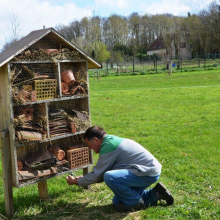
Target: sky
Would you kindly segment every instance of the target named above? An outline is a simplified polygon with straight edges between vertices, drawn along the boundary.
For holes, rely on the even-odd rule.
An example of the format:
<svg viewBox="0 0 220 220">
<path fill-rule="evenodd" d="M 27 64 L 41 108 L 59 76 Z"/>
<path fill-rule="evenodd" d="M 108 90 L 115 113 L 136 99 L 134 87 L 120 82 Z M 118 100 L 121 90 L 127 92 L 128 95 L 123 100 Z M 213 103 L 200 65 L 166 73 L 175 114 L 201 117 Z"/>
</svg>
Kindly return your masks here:
<svg viewBox="0 0 220 220">
<path fill-rule="evenodd" d="M 16 25 L 19 38 L 23 37 L 30 33 L 31 31 L 41 29 L 45 26 L 46 28 L 55 27 L 58 25 L 66 25 L 75 20 L 79 20 L 84 17 L 89 17 L 95 15 L 102 17 L 108 17 L 113 14 L 116 14 L 124 16 L 128 16 L 134 12 L 141 14 L 152 14 L 150 15 L 168 13 L 178 16 L 187 16 L 188 12 L 192 14 L 196 14 L 202 10 L 207 9 L 208 5 L 214 0 L 136 0 L 0 0 L 0 52 L 4 44 L 11 41 L 13 35 L 12 32 L 13 21 L 16 21 L 18 25 Z"/>
</svg>

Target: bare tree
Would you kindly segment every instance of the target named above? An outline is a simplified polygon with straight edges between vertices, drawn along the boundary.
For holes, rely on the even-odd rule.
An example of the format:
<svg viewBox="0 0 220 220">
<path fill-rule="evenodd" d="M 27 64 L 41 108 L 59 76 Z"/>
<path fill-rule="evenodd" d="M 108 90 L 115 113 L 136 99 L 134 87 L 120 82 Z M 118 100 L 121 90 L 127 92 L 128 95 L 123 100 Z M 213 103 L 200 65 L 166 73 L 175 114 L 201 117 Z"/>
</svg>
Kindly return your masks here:
<svg viewBox="0 0 220 220">
<path fill-rule="evenodd" d="M 10 18 L 11 26 L 10 30 L 11 32 L 12 40 L 18 40 L 19 38 L 19 37 L 21 30 L 21 24 L 19 19 L 17 15 L 15 14 L 13 14 Z"/>
<path fill-rule="evenodd" d="M 13 14 L 10 18 L 10 24 L 11 24 L 9 28 L 10 34 L 10 38 L 8 41 L 6 38 L 6 42 L 2 49 L 3 50 L 7 49 L 8 48 L 12 45 L 17 41 L 18 41 L 20 37 L 21 27 L 21 23 L 17 15 L 15 14 Z"/>
</svg>

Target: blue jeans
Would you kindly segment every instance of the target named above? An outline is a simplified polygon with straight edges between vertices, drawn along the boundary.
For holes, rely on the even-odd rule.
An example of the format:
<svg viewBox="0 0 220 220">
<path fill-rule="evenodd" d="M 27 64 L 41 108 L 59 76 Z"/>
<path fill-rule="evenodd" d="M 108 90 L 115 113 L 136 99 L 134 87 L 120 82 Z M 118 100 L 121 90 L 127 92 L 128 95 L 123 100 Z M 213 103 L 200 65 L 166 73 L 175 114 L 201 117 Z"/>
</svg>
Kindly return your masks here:
<svg viewBox="0 0 220 220">
<path fill-rule="evenodd" d="M 115 170 L 107 171 L 104 175 L 104 180 L 107 186 L 112 190 L 115 195 L 112 201 L 114 205 L 116 205 L 122 203 L 126 206 L 130 206 L 138 204 L 140 203 L 141 197 L 145 203 L 147 207 L 150 206 L 157 204 L 158 199 L 156 193 L 153 189 L 150 189 L 146 190 L 150 185 L 154 183 L 158 180 L 160 175 L 154 177 L 146 176 L 137 176 L 133 174 L 129 171 L 125 169 L 121 169 L 123 170 Z"/>
</svg>

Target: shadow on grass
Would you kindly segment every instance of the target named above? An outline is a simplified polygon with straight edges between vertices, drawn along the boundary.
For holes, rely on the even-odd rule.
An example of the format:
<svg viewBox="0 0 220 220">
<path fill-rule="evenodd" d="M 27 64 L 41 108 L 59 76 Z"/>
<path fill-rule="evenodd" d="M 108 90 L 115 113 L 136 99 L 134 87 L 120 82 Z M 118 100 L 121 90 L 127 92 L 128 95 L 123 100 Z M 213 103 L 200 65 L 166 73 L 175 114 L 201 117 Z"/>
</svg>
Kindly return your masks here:
<svg viewBox="0 0 220 220">
<path fill-rule="evenodd" d="M 67 192 L 74 195 L 76 193 L 80 193 L 84 190 L 82 189 L 84 188 L 74 187 L 67 189 L 63 188 L 65 187 L 60 187 L 58 191 L 57 188 L 50 187 L 49 192 L 49 199 L 43 200 L 39 199 L 39 194 L 36 185 L 27 186 L 28 190 L 23 188 L 13 188 L 13 202 L 14 212 L 15 214 L 13 219 L 34 219 L 30 217 L 28 213 L 43 213 L 48 212 L 47 208 L 48 209 L 52 212 L 54 208 L 56 212 L 57 211 L 56 206 L 66 206 L 67 204 L 64 197 L 62 197 L 63 194 L 64 196 Z M 0 199 L 0 219 L 8 219 L 4 216 L 6 215 L 5 210 L 5 203 L 4 199 Z"/>
<path fill-rule="evenodd" d="M 15 192 L 14 203 L 14 209 L 15 213 L 13 219 L 24 219 L 49 220 L 66 219 L 64 220 L 72 219 L 76 220 L 99 219 L 124 219 L 130 213 L 120 213 L 115 210 L 112 204 L 105 204 L 108 203 L 104 200 L 100 200 L 94 201 L 88 194 L 87 196 L 83 195 L 83 188 L 76 187 L 66 188 L 68 189 L 59 187 L 59 191 L 54 188 L 50 187 L 50 198 L 46 200 L 40 200 L 37 189 L 31 186 L 28 191 L 19 190 Z M 4 202 L 0 202 L 0 212 L 2 216 L 0 214 L 0 219 L 5 215 Z M 167 206 L 164 204 L 159 204 L 159 206 Z"/>
<path fill-rule="evenodd" d="M 23 211 L 23 215 L 22 213 L 15 213 L 15 214 L 12 219 L 18 219 L 45 220 L 66 220 L 70 219 L 79 220 L 87 220 L 92 219 L 90 220 L 99 219 L 122 219 L 126 217 L 129 213 L 120 213 L 115 210 L 112 204 L 90 206 L 90 204 L 88 203 L 77 203 L 73 202 L 73 203 L 69 202 L 57 204 L 53 204 L 50 200 L 42 202 L 41 203 L 41 210 L 36 214 L 28 214 L 28 210 L 33 210 L 35 205 L 39 205 L 39 199 L 33 197 L 31 203 L 31 207 L 22 207 Z M 27 212 L 24 211 L 27 210 Z M 16 210 L 16 205 L 15 208 Z M 1 215 L 0 218 L 1 220 Z"/>
<path fill-rule="evenodd" d="M 113 219 L 111 220 L 118 219 L 123 219 L 131 213 L 127 212 L 120 212 L 116 211 L 112 204 L 98 205 L 92 206 L 87 202 L 83 203 L 71 202 L 62 202 L 54 204 L 52 200 L 46 200 L 41 202 L 40 209 L 37 214 L 29 214 L 28 211 L 29 209 L 33 210 L 35 205 L 39 205 L 39 198 L 32 198 L 31 207 L 22 207 L 24 214 L 20 213 L 16 213 L 12 219 L 17 219 L 46 220 L 68 220 L 72 219 L 77 220 L 92 220 L 96 219 L 98 220 Z M 165 207 L 168 205 L 162 204 L 157 205 L 161 207 Z M 152 209 L 156 208 L 155 206 L 154 207 L 150 207 L 147 209 Z M 30 198 L 25 198 L 26 201 Z M 27 212 L 24 211 L 27 210 Z"/>
<path fill-rule="evenodd" d="M 59 190 L 49 198 L 51 199 L 44 200 L 40 200 L 37 192 L 30 193 L 24 194 L 18 193 L 13 202 L 14 206 L 14 215 L 12 219 L 32 219 L 41 220 L 72 219 L 77 219 L 81 220 L 89 219 L 93 220 L 94 219 L 120 219 L 125 217 L 129 213 L 118 213 L 114 208 L 112 204 L 105 204 L 95 205 L 88 202 L 82 202 L 82 200 L 78 202 L 73 200 L 77 198 L 73 195 L 76 193 L 81 193 L 83 189 L 81 188 L 75 188 L 73 192 L 68 193 L 72 193 L 72 197 L 64 198 L 65 197 L 60 198 L 59 196 L 66 190 Z M 5 216 L 5 208 L 4 210 L 5 205 L 2 200 L 0 203 L 0 219 L 7 219 Z"/>
<path fill-rule="evenodd" d="M 35 220 L 42 219 L 40 220 L 45 219 L 53 220 L 52 219 L 58 220 L 62 219 L 69 220 L 67 219 L 82 220 L 107 219 L 121 219 L 125 218 L 128 214 L 129 213 L 118 213 L 113 207 L 113 205 L 101 205 L 91 206 L 90 207 L 88 203 L 71 203 L 62 210 L 59 210 L 46 213 L 42 213 L 36 216 L 29 216 L 30 219 L 37 219 Z"/>
</svg>

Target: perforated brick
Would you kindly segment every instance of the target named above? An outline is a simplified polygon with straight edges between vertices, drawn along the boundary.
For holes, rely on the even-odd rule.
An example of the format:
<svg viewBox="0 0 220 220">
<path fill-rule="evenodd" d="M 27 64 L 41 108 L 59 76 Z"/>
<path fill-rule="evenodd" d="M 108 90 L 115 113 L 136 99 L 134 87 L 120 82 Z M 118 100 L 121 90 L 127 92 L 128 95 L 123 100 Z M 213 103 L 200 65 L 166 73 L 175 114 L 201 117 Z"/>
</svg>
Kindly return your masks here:
<svg viewBox="0 0 220 220">
<path fill-rule="evenodd" d="M 89 149 L 86 147 L 81 147 L 83 148 L 78 148 L 70 150 L 67 151 L 67 154 L 68 160 L 70 163 L 70 169 L 71 169 L 83 166 L 89 164 Z"/>
<path fill-rule="evenodd" d="M 36 99 L 39 100 L 48 99 L 52 99 L 56 97 L 57 87 L 57 80 L 55 79 L 45 79 L 43 80 L 35 80 L 34 83 L 34 89 L 36 92 Z"/>
</svg>

